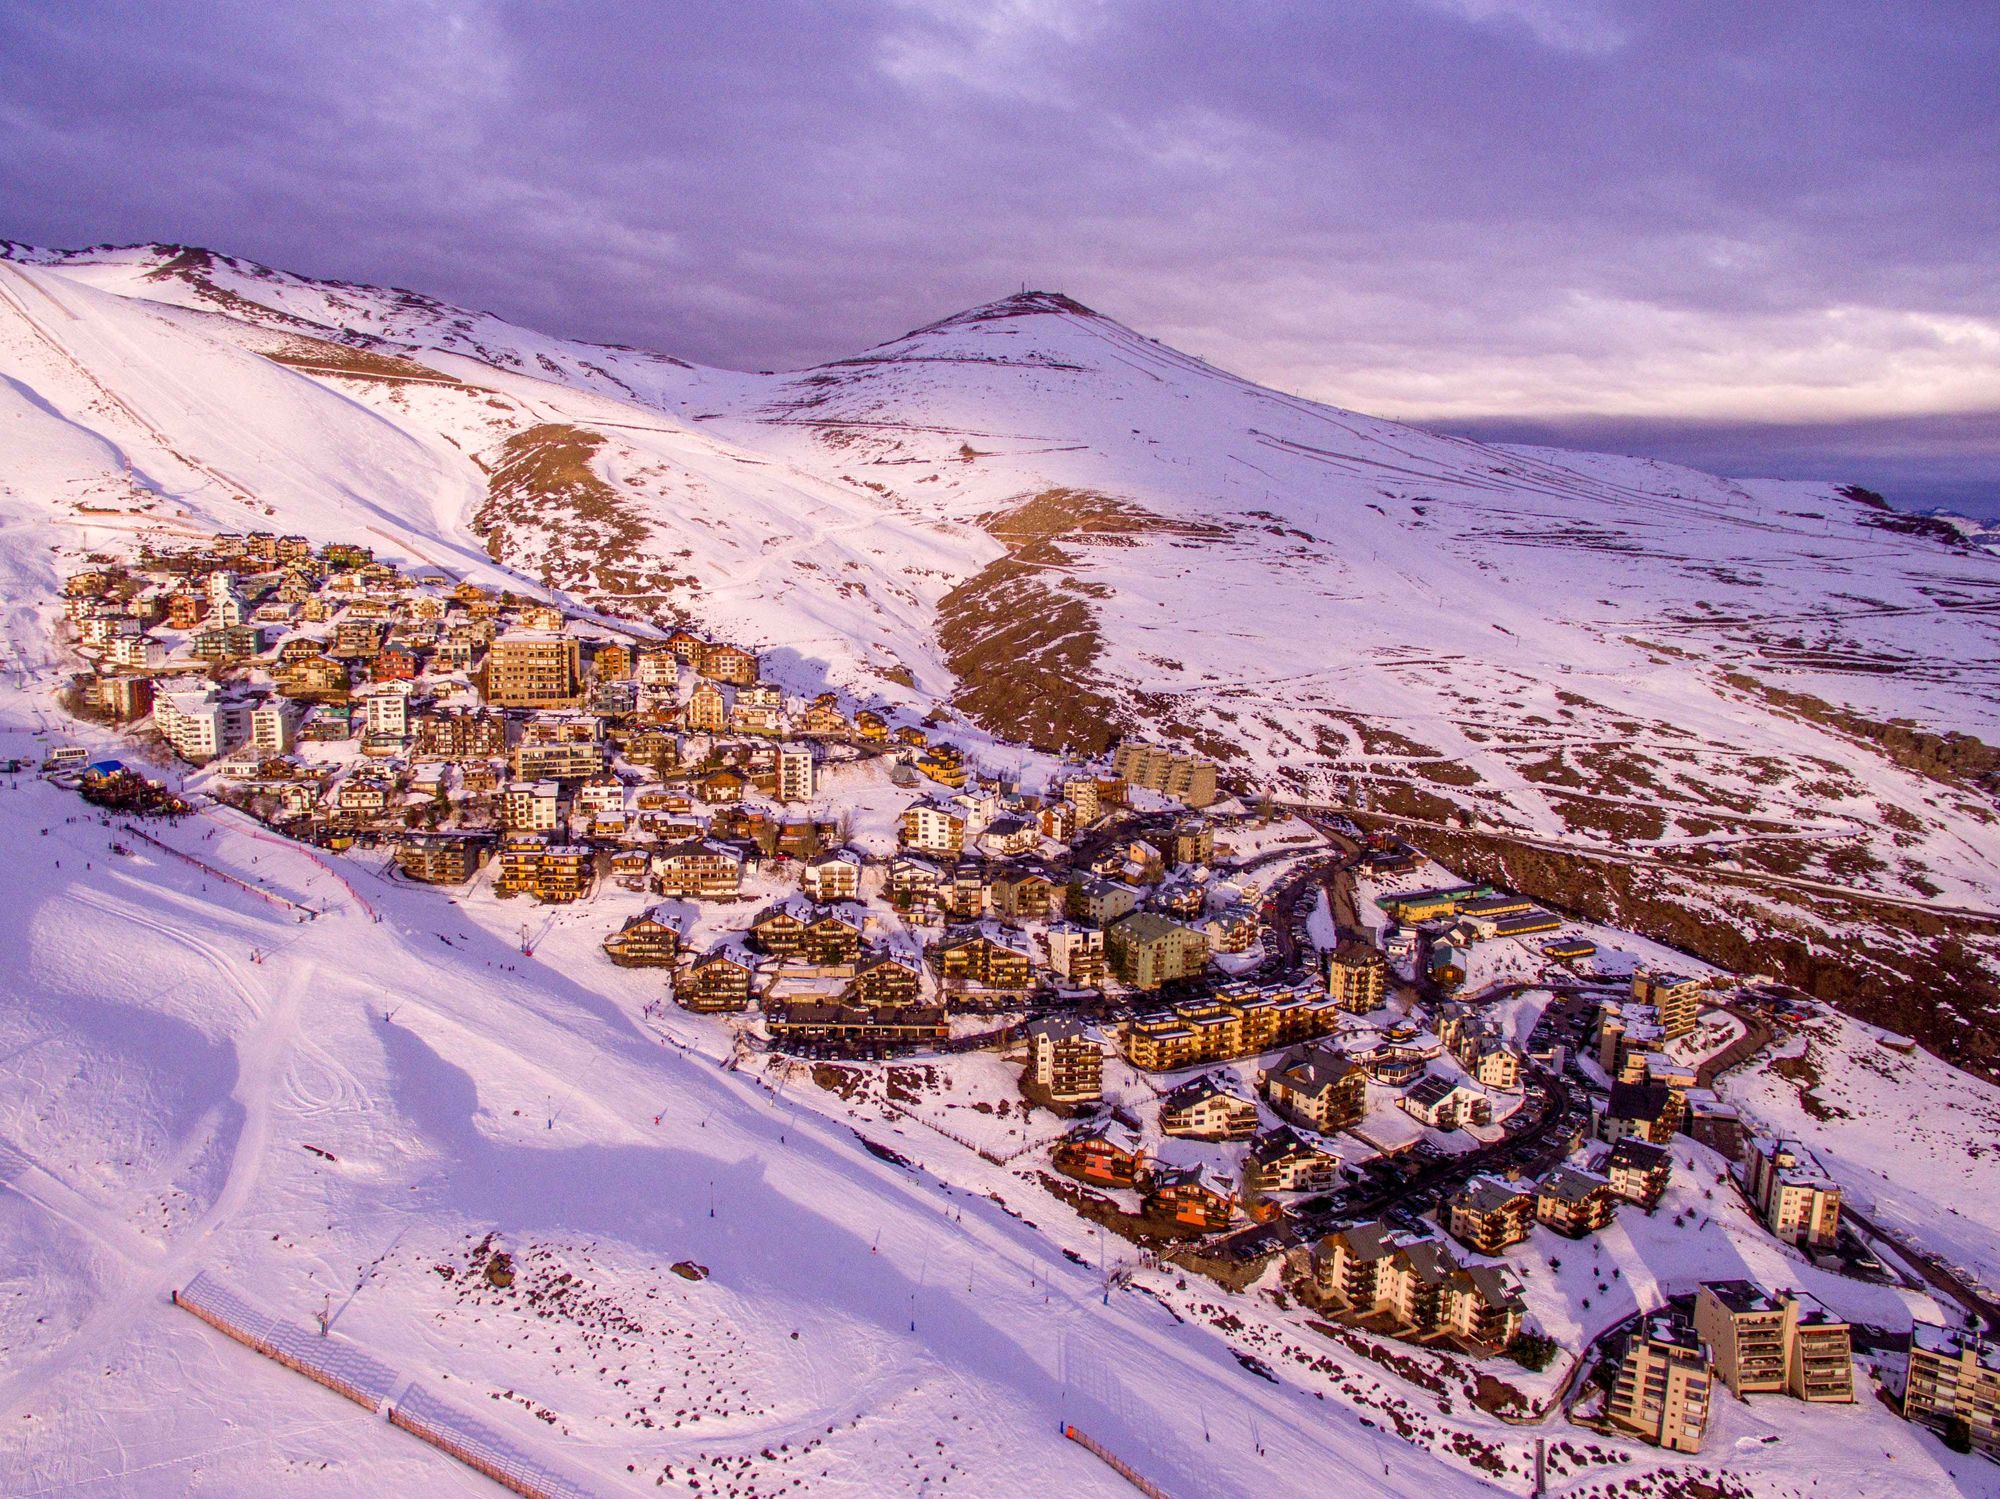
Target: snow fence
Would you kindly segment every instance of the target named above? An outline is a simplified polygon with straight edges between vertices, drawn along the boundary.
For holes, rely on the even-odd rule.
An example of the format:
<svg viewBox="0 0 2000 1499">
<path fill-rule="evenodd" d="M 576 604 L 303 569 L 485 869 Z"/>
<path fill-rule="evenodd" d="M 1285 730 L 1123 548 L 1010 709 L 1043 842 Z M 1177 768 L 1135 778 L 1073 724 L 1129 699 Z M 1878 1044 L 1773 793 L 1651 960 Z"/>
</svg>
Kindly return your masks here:
<svg viewBox="0 0 2000 1499">
<path fill-rule="evenodd" d="M 435 1446 L 514 1493 L 529 1499 L 591 1499 L 590 1493 L 520 1449 L 485 1423 L 413 1385 L 399 1397 L 389 1415 L 390 1423 Z"/>
<path fill-rule="evenodd" d="M 483 1421 L 412 1384 L 390 1402 L 401 1381 L 393 1369 L 351 1344 L 268 1314 L 204 1269 L 171 1294 L 173 1302 L 230 1338 L 376 1413 L 387 1406 L 389 1423 L 430 1444 L 525 1499 L 593 1499 L 592 1493 L 530 1454 Z"/>
<path fill-rule="evenodd" d="M 354 1346 L 269 1315 L 203 1270 L 173 1294 L 173 1301 L 230 1338 L 373 1411 L 379 1410 L 396 1384 L 396 1375 L 390 1368 Z"/>
</svg>

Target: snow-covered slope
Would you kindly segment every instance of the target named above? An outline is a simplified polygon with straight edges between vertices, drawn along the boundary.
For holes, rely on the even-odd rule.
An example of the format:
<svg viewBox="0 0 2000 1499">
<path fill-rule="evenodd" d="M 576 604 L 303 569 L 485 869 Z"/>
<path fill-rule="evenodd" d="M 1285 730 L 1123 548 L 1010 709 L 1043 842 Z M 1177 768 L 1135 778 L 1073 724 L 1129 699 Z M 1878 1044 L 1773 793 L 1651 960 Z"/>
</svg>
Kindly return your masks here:
<svg viewBox="0 0 2000 1499">
<path fill-rule="evenodd" d="M 1030 293 L 956 315 L 849 360 L 778 377 L 695 369 L 660 355 L 560 341 L 406 292 L 315 281 L 180 246 L 47 253 L 14 246 L 0 265 L 0 357 L 10 460 L 0 472 L 10 516 L 37 524 L 184 522 L 366 535 L 451 568 L 521 574 L 605 609 L 662 622 L 688 618 L 772 651 L 773 673 L 797 688 L 831 685 L 915 709 L 951 703 L 986 729 L 1056 749 L 1097 750 L 1123 729 L 1182 739 L 1255 782 L 1313 797 L 1337 795 L 1430 828 L 1476 827 L 1483 856 L 1527 881 L 1539 855 L 1582 851 L 1653 881 L 1618 913 L 1690 946 L 1726 931 L 1725 963 L 1766 967 L 1850 1005 L 1891 984 L 1950 987 L 1973 1019 L 2000 1006 L 1983 968 L 2000 938 L 1999 756 L 1953 735 L 1995 736 L 2000 558 L 1918 532 L 1861 497 L 1822 485 L 1722 479 L 1639 459 L 1478 445 L 1296 399 L 1231 377 L 1054 294 Z M 1873 1017 L 1983 1057 L 1977 1037 L 1890 1009 Z"/>
</svg>

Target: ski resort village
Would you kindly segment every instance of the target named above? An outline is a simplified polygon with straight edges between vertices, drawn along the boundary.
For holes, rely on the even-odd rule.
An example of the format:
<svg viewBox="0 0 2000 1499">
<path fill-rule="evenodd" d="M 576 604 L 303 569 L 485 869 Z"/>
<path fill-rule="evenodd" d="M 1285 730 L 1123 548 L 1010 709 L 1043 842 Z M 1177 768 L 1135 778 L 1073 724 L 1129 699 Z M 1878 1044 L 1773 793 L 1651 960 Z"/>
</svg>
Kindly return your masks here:
<svg viewBox="0 0 2000 1499">
<path fill-rule="evenodd" d="M 1005 296 L 814 369 L 759 376 L 550 336 L 410 291 L 308 278 L 187 246 L 0 248 L 0 927 L 12 959 L 0 997 L 0 1493 L 19 1495 L 1077 1496 L 1779 1499 L 2000 1493 L 2000 1029 L 1999 560 L 1970 534 L 1826 482 L 1725 479 L 1644 459 L 1470 442 L 1258 388 L 1050 291 Z"/>
<path fill-rule="evenodd" d="M 1079 1452 L 1076 1490 L 1254 1494 L 1317 1490 L 1331 1469 L 1271 1457 L 1292 1425 L 1360 1431 L 1358 1480 L 1396 1493 L 1491 1484 L 1512 1493 L 1805 1494 L 1837 1463 L 1842 1493 L 1990 1488 L 2000 1452 L 1992 1235 L 1936 1222 L 1994 1208 L 1991 1090 L 1769 978 L 1730 972 L 1442 868 L 1385 818 L 1276 795 L 1197 753 L 1128 733 L 1105 756 L 1061 758 L 993 737 L 960 715 L 770 680 L 757 650 L 683 629 L 644 632 L 348 541 L 251 531 L 69 551 L 54 624 L 64 685 L 9 751 L 12 860 L 37 883 L 91 877 L 69 900 L 151 945 L 96 957 L 142 985 L 241 1003 L 270 984 L 292 1043 L 282 1123 L 222 1075 L 216 1101 L 295 1141 L 285 1189 L 315 1206 L 221 1246 L 164 1249 L 193 1187 L 163 1163 L 156 1221 L 114 1220 L 51 1171 L 88 1142 L 34 1138 L 34 1093 L 10 1125 L 9 1184 L 86 1238 L 140 1244 L 187 1325 L 157 1331 L 216 1384 L 305 1377 L 331 1430 L 346 1399 L 515 1492 L 824 1493 L 854 1484 L 995 1493 L 995 1464 L 1035 1422 Z M 924 1387 L 886 1347 L 935 1318 L 981 1318 L 1020 1346 L 1030 1416 L 950 1393 L 920 1420 L 897 1412 Z M 96 1090 L 108 1130 L 84 1175 L 112 1180 L 163 1145 L 155 1120 L 113 1117 L 143 1058 L 98 1073 L 18 1038 L 9 1065 L 43 1088 Z M 611 1072 L 551 1046 L 533 1073 L 473 1082 L 507 991 L 559 1032 L 572 1010 L 623 1033 Z M 816 1226 L 771 1199 L 770 1178 L 801 1172 L 848 1196 L 827 1156 L 843 1134 L 899 1186 L 897 1211 Z M 535 1204 L 550 1170 L 678 1225 L 657 1259 L 572 1234 Z M 432 1172 L 418 1143 L 372 1127 L 374 1084 L 335 1062 L 329 1033 L 360 1030 L 408 1109 L 461 1137 L 466 1154 Z M 1853 1139 L 1828 1076 L 1838 1055 L 1921 1110 L 1909 1140 Z M 821 1317 L 819 1276 L 854 1277 L 894 1313 L 861 1332 Z M 19 1279 L 7 1287 L 11 1363 L 42 1357 L 20 1334 L 68 1311 Z M 1206 1369 L 1188 1405 L 1147 1412 L 1164 1342 Z M 25 1462 L 41 1426 L 80 1415 L 28 1399 L 0 1449 Z M 1981 1142 L 1934 1172 L 1888 1172 L 1957 1127 Z M 230 913 L 199 940 L 145 912 L 198 899 Z M 646 1052 L 715 1081 L 634 1093 Z M 743 1258 L 750 1229 L 762 1233 L 789 1271 Z M 164 1017 L 154 1046 L 212 1046 Z M 935 1220 L 912 1267 L 910 1214 Z"/>
</svg>

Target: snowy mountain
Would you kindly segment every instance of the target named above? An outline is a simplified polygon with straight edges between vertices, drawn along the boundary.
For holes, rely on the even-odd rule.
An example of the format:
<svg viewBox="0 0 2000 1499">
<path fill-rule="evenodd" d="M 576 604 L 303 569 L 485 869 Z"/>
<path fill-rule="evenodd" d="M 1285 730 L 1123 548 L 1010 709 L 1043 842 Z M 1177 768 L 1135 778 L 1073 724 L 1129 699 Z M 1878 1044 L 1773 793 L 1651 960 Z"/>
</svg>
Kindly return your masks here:
<svg viewBox="0 0 2000 1499">
<path fill-rule="evenodd" d="M 786 687 L 960 719 L 950 734 L 995 770 L 1027 749 L 1093 750 L 1131 729 L 1212 753 L 1241 786 L 1358 806 L 1469 874 L 1492 868 L 1582 914 L 1802 983 L 1978 1065 L 1997 936 L 1991 631 L 2000 560 L 1829 487 L 1720 479 L 1631 459 L 1474 445 L 1258 389 L 1051 293 L 1007 298 L 818 369 L 761 377 L 551 338 L 409 292 L 315 281 L 186 247 L 5 248 L 0 277 L 0 761 L 37 761 L 55 742 L 130 754 L 112 730 L 60 717 L 59 576 L 90 551 L 253 528 L 372 543 L 385 555 L 657 626 L 684 620 L 752 646 Z M 1070 1423 L 1177 1496 L 1530 1493 L 1543 1456 L 1553 1493 L 1974 1493 L 1990 1472 L 1879 1408 L 1720 1400 L 1706 1455 L 1661 1454 L 1563 1421 L 1564 1363 L 1536 1373 L 1364 1337 L 1271 1294 L 1240 1294 L 1097 1230 L 1041 1169 L 1057 1121 L 1021 1108 L 1016 1067 L 984 1051 L 857 1075 L 742 1047 L 730 1020 L 662 1006 L 660 974 L 606 963 L 600 943 L 638 895 L 547 907 L 401 883 L 376 855 L 324 856 L 221 806 L 128 832 L 50 780 L 0 774 L 0 926 L 15 957 L 0 1024 L 0 1484 L 4 1492 L 394 1494 L 483 1489 L 466 1468 L 175 1307 L 170 1292 L 537 1482 L 547 1493 L 1130 1494 Z M 1983 1167 L 2000 1091 L 1882 1033 L 1820 1014 L 1724 1089 L 1748 1117 L 1814 1144 L 1874 1219 L 1990 1284 L 1999 1207 Z M 1708 1277 L 1802 1286 L 1868 1327 L 1946 1315 L 1918 1281 L 1842 1276 L 1771 1237 L 1727 1186 L 1721 1156 L 1681 1137 L 1670 1198 L 1581 1245 L 1542 1230 L 1517 1255 L 1536 1322 L 1576 1346 Z M 845 771 L 883 849 L 905 793 L 875 761 Z M 1311 838 L 1279 817 L 1255 866 L 1269 891 Z M 1158 1123 L 1157 1081 L 1113 1059 L 1113 1101 Z M 1547 996 L 1495 1006 L 1524 1039 Z"/>
<path fill-rule="evenodd" d="M 10 459 L 0 477 L 9 522 L 42 528 L 273 525 L 317 536 L 362 534 L 451 569 L 528 579 L 630 619 L 692 621 L 766 649 L 787 686 L 831 686 L 925 710 L 947 706 L 988 731 L 1054 749 L 1095 751 L 1126 730 L 1173 738 L 1216 757 L 1246 785 L 1353 802 L 1421 829 L 1457 862 L 1583 912 L 1633 923 L 1731 966 L 1770 972 L 1990 1068 L 2000 918 L 1993 679 L 2000 558 L 1852 492 L 1815 484 L 1723 479 L 1640 459 L 1481 445 L 1296 399 L 1210 368 L 1055 293 L 1012 296 L 815 369 L 763 377 L 693 367 L 659 354 L 556 340 L 410 292 L 322 282 L 179 246 L 49 252 L 11 245 L 0 267 L 0 354 Z"/>
</svg>

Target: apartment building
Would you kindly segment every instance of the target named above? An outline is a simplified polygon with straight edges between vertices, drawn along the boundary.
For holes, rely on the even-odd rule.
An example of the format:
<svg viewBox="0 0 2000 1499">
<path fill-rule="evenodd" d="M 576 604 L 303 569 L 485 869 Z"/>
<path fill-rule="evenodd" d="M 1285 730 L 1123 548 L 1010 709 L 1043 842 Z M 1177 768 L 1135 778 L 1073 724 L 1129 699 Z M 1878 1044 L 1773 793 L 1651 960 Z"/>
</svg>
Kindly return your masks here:
<svg viewBox="0 0 2000 1499">
<path fill-rule="evenodd" d="M 1841 1193 L 1805 1146 L 1790 1140 L 1763 1140 L 1754 1145 L 1748 1160 L 1748 1190 L 1770 1231 L 1781 1240 L 1809 1249 L 1830 1249 L 1837 1243 Z"/>
<path fill-rule="evenodd" d="M 1044 935 L 1049 957 L 1049 967 L 1055 975 L 1073 984 L 1101 988 L 1105 980 L 1106 968 L 1103 931 L 1063 920 L 1050 925 Z"/>
<path fill-rule="evenodd" d="M 1621 1200 L 1606 1177 L 1568 1164 L 1558 1164 L 1536 1186 L 1535 1207 L 1538 1220 L 1555 1231 L 1571 1238 L 1582 1238 L 1609 1225 L 1614 1218 Z"/>
<path fill-rule="evenodd" d="M 398 867 L 407 878 L 430 884 L 461 884 L 472 878 L 484 861 L 488 847 L 487 839 L 476 835 L 441 833 L 411 833 L 398 842 L 396 857 Z"/>
<path fill-rule="evenodd" d="M 1508 1246 L 1527 1240 L 1536 1221 L 1536 1191 L 1491 1175 L 1474 1176 L 1447 1202 L 1444 1218 L 1450 1234 L 1478 1254 L 1499 1256 Z"/>
<path fill-rule="evenodd" d="M 1386 999 L 1390 971 L 1387 957 L 1381 952 L 1365 943 L 1342 943 L 1329 955 L 1327 967 L 1327 993 L 1344 1010 L 1356 1013 L 1367 1013 L 1380 1007 Z"/>
<path fill-rule="evenodd" d="M 815 752 L 810 744 L 791 742 L 779 746 L 777 761 L 777 794 L 780 801 L 790 802 L 813 800 L 817 787 Z"/>
<path fill-rule="evenodd" d="M 1851 1403 L 1854 1398 L 1851 1328 L 1806 1292 L 1783 1291 L 1769 1293 L 1747 1280 L 1704 1283 L 1697 1292 L 1692 1326 L 1710 1348 L 1715 1374 L 1739 1399 L 1758 1393 L 1784 1394 L 1813 1403 Z"/>
<path fill-rule="evenodd" d="M 1161 746 L 1134 740 L 1122 740 L 1114 751 L 1113 772 L 1125 782 L 1172 797 L 1192 807 L 1205 807 L 1217 800 L 1217 767 L 1213 762 L 1194 756 L 1177 753 Z"/>
<path fill-rule="evenodd" d="M 1028 1059 L 1025 1079 L 1048 1098 L 1061 1103 L 1094 1102 L 1102 1096 L 1102 1049 L 1083 1023 L 1071 1017 L 1043 1017 L 1028 1024 L 1026 1031 Z"/>
<path fill-rule="evenodd" d="M 1181 1084 L 1162 1097 L 1160 1108 L 1160 1128 L 1167 1135 L 1216 1140 L 1246 1140 L 1256 1132 L 1259 1118 L 1255 1102 L 1238 1092 L 1233 1079 L 1223 1075 L 1203 1075 Z"/>
<path fill-rule="evenodd" d="M 1240 992 L 1219 992 L 1214 998 L 1180 1003 L 1164 1013 L 1135 1018 L 1127 1027 L 1123 1038 L 1127 1059 L 1144 1070 L 1161 1071 L 1258 1054 L 1325 1035 L 1339 1013 L 1325 997 L 1305 990 L 1269 992 L 1246 988 Z"/>
<path fill-rule="evenodd" d="M 1609 1424 L 1654 1445 L 1690 1454 L 1701 1450 L 1710 1414 L 1712 1381 L 1708 1349 L 1691 1326 L 1664 1315 L 1649 1318 L 1625 1337 L 1624 1347 L 1605 1412 Z"/>
<path fill-rule="evenodd" d="M 1200 974 L 1207 965 L 1209 949 L 1207 934 L 1152 912 L 1134 912 L 1113 923 L 1106 932 L 1106 955 L 1112 969 L 1127 984 L 1139 990 L 1157 989 L 1167 982 Z"/>
<path fill-rule="evenodd" d="M 1309 1045 L 1292 1049 L 1261 1074 L 1260 1087 L 1274 1110 L 1292 1122 L 1324 1134 L 1349 1127 L 1362 1120 L 1366 1103 L 1366 1076 L 1348 1057 L 1330 1047 Z"/>
<path fill-rule="evenodd" d="M 558 827 L 560 786 L 554 780 L 511 783 L 502 796 L 501 817 L 502 825 L 511 831 L 539 833 L 551 832 Z"/>
<path fill-rule="evenodd" d="M 155 694 L 153 709 L 154 723 L 178 757 L 196 764 L 207 763 L 246 738 L 250 729 L 248 705 L 223 702 L 214 692 L 168 692 Z"/>
<path fill-rule="evenodd" d="M 576 637 L 552 632 L 517 629 L 500 633 L 489 647 L 485 662 L 483 692 L 488 703 L 505 707 L 569 707 L 579 702 L 581 690 L 580 647 Z"/>
<path fill-rule="evenodd" d="M 968 822 L 963 815 L 931 802 L 916 802 L 901 814 L 898 826 L 899 840 L 903 845 L 932 853 L 956 855 L 964 850 Z"/>
<path fill-rule="evenodd" d="M 2000 1342 L 1973 1333 L 1918 1322 L 1913 1329 L 1903 1409 L 1905 1417 L 1930 1427 L 1949 1439 L 1962 1438 L 1974 1451 L 2000 1462 Z"/>
<path fill-rule="evenodd" d="M 1699 980 L 1668 972 L 1642 968 L 1634 972 L 1632 983 L 1632 999 L 1654 1007 L 1663 1037 L 1668 1040 L 1690 1033 L 1696 1028 L 1703 986 Z"/>
</svg>

